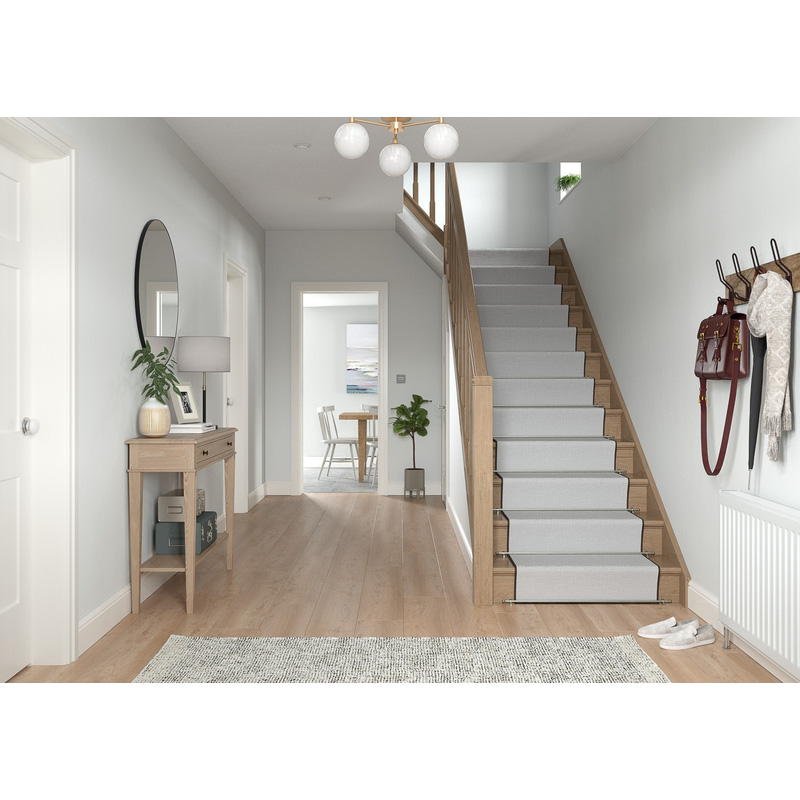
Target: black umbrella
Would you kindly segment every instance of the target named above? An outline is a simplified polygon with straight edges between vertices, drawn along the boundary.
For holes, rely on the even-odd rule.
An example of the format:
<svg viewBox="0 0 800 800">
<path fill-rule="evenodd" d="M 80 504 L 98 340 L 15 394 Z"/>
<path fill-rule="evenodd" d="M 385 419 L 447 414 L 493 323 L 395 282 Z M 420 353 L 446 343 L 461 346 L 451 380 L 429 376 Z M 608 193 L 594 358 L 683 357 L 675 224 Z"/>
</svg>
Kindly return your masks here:
<svg viewBox="0 0 800 800">
<path fill-rule="evenodd" d="M 750 386 L 749 448 L 748 473 L 748 491 L 750 487 L 750 474 L 753 469 L 760 416 L 763 388 L 763 367 L 767 344 L 766 337 L 756 337 L 751 332 L 750 339 L 752 351 Z"/>
</svg>

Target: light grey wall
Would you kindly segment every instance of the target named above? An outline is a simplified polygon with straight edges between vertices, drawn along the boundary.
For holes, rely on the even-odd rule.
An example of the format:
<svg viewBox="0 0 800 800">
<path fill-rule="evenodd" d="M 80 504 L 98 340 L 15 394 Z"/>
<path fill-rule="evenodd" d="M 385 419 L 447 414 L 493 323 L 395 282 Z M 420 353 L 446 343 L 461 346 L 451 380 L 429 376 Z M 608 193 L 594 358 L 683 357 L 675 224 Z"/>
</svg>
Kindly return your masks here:
<svg viewBox="0 0 800 800">
<path fill-rule="evenodd" d="M 379 394 L 347 394 L 346 354 L 346 327 L 352 323 L 378 323 L 377 293 L 374 306 L 308 307 L 304 309 L 303 322 L 303 353 L 304 457 L 316 457 L 319 465 L 326 449 L 322 441 L 317 408 L 326 405 L 334 405 L 337 411 L 360 411 L 362 404 L 378 405 Z M 337 421 L 337 430 L 342 437 L 356 437 L 358 433 L 357 422 Z M 346 454 L 346 448 L 337 448 L 337 458 Z"/>
<path fill-rule="evenodd" d="M 458 163 L 456 169 L 469 249 L 545 247 L 547 243 L 548 195 L 548 165 L 543 163 Z"/>
<path fill-rule="evenodd" d="M 559 206 L 555 192 L 551 194 L 548 243 L 564 238 L 690 571 L 693 583 L 712 600 L 718 598 L 718 490 L 747 487 L 749 379 L 741 386 L 725 465 L 718 477 L 708 477 L 702 466 L 699 441 L 698 379 L 692 374 L 699 321 L 712 313 L 723 288 L 717 278 L 714 260 L 719 259 L 727 273 L 732 272 L 731 253 L 736 252 L 743 267 L 750 267 L 749 247 L 754 245 L 763 263 L 772 260 L 769 243 L 774 236 L 783 256 L 800 252 L 800 203 L 797 192 L 800 181 L 800 119 L 659 119 L 618 162 L 582 165 L 581 186 Z M 779 463 L 770 463 L 760 439 L 751 490 L 761 497 L 799 507 L 800 445 L 796 432 L 785 434 Z M 719 450 L 729 385 L 709 386 L 710 450 Z M 799 398 L 798 371 L 793 369 L 791 392 Z M 797 310 L 795 306 L 793 350 L 798 353 Z M 551 165 L 551 179 L 556 177 L 558 165 Z"/>
<path fill-rule="evenodd" d="M 441 418 L 435 407 L 441 403 L 441 281 L 394 231 L 268 231 L 266 235 L 266 324 L 267 484 L 283 492 L 291 480 L 291 380 L 293 365 L 291 361 L 291 282 L 388 282 L 388 338 L 389 408 L 410 400 L 413 392 L 431 400 L 429 436 L 417 444 L 417 466 L 425 468 L 427 482 L 439 481 L 441 461 Z M 403 470 L 411 465 L 410 441 L 392 435 L 388 440 L 388 477 L 390 483 L 403 481 Z M 396 373 L 407 374 L 406 385 L 395 384 Z"/>
<path fill-rule="evenodd" d="M 250 483 L 252 489 L 264 482 L 263 363 L 263 231 L 162 119 L 61 118 L 53 121 L 76 141 L 77 150 L 77 387 L 77 484 L 79 619 L 96 609 L 129 583 L 127 460 L 126 439 L 137 436 L 137 417 L 143 383 L 139 373 L 130 373 L 131 354 L 139 347 L 133 299 L 135 257 L 140 234 L 147 221 L 156 217 L 167 225 L 175 251 L 180 291 L 179 335 L 223 334 L 224 251 L 245 267 L 249 273 Z M 155 499 L 162 490 L 177 486 L 174 478 L 149 475 L 145 483 L 145 558 L 152 554 L 148 534 L 155 520 Z M 206 488 L 206 507 L 223 512 L 222 467 L 218 464 L 200 473 L 200 486 Z M 208 375 L 209 420 L 223 419 L 222 375 Z M 183 375 L 193 383 L 199 403 L 202 383 L 201 375 Z"/>
</svg>

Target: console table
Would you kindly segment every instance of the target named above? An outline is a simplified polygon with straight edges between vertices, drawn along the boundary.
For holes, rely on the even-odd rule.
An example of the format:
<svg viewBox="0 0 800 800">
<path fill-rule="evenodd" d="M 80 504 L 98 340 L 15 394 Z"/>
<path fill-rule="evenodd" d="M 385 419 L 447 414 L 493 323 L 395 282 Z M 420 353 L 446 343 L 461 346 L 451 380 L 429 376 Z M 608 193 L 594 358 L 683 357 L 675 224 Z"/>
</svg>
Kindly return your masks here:
<svg viewBox="0 0 800 800">
<path fill-rule="evenodd" d="M 234 516 L 235 438 L 236 428 L 222 428 L 203 434 L 169 434 L 163 437 L 139 437 L 125 441 L 129 449 L 129 465 L 128 472 L 132 613 L 138 613 L 141 599 L 141 572 L 185 572 L 186 614 L 193 613 L 196 564 L 220 544 L 221 538 L 199 555 L 195 555 L 195 543 L 197 471 L 224 459 L 225 491 L 225 509 L 227 544 L 227 570 L 233 569 Z M 177 472 L 183 476 L 185 539 L 185 555 L 154 555 L 143 564 L 141 560 L 143 484 L 142 474 L 149 472 Z"/>
</svg>

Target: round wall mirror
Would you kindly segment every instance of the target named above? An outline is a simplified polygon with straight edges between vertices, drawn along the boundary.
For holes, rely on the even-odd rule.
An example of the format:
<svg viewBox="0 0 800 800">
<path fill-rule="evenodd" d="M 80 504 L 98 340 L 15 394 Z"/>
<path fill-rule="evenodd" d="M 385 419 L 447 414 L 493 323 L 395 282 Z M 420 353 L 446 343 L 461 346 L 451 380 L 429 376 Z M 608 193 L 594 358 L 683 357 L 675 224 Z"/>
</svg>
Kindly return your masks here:
<svg viewBox="0 0 800 800">
<path fill-rule="evenodd" d="M 152 351 L 159 352 L 166 346 L 171 354 L 174 348 L 178 318 L 178 282 L 176 262 L 172 243 L 165 225 L 159 220 L 150 220 L 144 227 L 138 244 L 135 272 L 135 303 L 137 324 L 141 347 L 145 347 L 146 341 L 150 341 Z"/>
</svg>

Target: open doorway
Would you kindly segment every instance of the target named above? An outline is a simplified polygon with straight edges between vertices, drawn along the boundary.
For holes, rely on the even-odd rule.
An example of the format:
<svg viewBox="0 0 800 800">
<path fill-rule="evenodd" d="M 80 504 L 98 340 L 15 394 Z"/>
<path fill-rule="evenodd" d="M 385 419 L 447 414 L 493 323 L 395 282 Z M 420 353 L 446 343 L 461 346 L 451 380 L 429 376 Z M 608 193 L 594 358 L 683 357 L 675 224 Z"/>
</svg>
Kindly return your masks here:
<svg viewBox="0 0 800 800">
<path fill-rule="evenodd" d="M 386 484 L 386 469 L 380 446 L 387 416 L 386 345 L 386 284 L 293 284 L 293 493 L 342 492 L 380 492 Z M 342 420 L 339 415 L 349 412 L 377 414 L 377 419 L 366 421 L 367 445 L 359 459 L 359 423 L 353 420 Z"/>
</svg>

